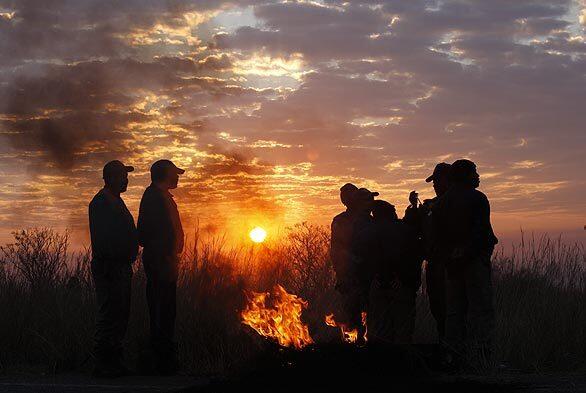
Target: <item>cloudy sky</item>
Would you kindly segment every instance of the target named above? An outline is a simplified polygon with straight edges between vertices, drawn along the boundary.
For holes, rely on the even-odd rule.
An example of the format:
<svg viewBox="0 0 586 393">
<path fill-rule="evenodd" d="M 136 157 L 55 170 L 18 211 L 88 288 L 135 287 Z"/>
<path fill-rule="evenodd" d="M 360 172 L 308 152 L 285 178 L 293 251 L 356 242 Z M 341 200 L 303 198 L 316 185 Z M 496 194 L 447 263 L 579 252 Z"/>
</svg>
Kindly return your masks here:
<svg viewBox="0 0 586 393">
<path fill-rule="evenodd" d="M 501 237 L 513 236 L 519 229 L 565 233 L 583 239 L 586 210 L 586 2 L 579 0 L 428 0 L 348 1 L 74 0 L 0 0 L 0 241 L 7 241 L 11 230 L 33 226 L 70 227 L 82 243 L 87 235 L 87 204 L 101 185 L 101 168 L 106 161 L 116 158 L 136 167 L 125 200 L 136 217 L 141 192 L 149 184 L 148 168 L 157 158 L 170 158 L 187 171 L 175 193 L 187 228 L 199 224 L 205 233 L 234 235 L 256 224 L 277 228 L 305 220 L 327 224 L 340 208 L 337 196 L 339 186 L 348 181 L 369 187 L 403 210 L 409 191 L 418 189 L 423 197 L 431 196 L 433 190 L 423 181 L 437 162 L 466 157 L 478 163 L 483 190 L 491 199 L 494 226 Z"/>
</svg>

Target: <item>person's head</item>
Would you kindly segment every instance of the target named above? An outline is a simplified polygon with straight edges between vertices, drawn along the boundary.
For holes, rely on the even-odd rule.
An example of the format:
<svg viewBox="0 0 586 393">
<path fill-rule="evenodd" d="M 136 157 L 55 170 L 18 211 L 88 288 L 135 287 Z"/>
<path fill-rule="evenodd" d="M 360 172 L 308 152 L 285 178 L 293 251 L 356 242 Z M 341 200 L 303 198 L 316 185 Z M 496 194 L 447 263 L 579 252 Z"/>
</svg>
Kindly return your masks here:
<svg viewBox="0 0 586 393">
<path fill-rule="evenodd" d="M 179 168 L 172 162 L 169 160 L 163 159 L 157 161 L 152 165 L 150 169 L 152 182 L 158 186 L 165 189 L 173 189 L 177 188 L 179 177 L 179 175 L 185 173 L 185 170 Z"/>
<path fill-rule="evenodd" d="M 398 220 L 398 216 L 394 205 L 384 200 L 375 200 L 373 203 L 372 212 L 373 218 L 378 221 L 379 220 L 389 220 L 394 221 Z"/>
<path fill-rule="evenodd" d="M 467 187 L 477 188 L 480 183 L 480 177 L 477 171 L 475 163 L 469 160 L 465 159 L 461 159 L 456 161 L 451 165 L 450 176 L 451 182 L 456 185 L 463 185 Z"/>
<path fill-rule="evenodd" d="M 447 163 L 441 163 L 437 164 L 434 169 L 433 174 L 426 178 L 426 182 L 433 182 L 433 187 L 435 191 L 437 196 L 444 194 L 449 188 L 450 182 L 450 175 L 451 165 Z"/>
<path fill-rule="evenodd" d="M 359 188 L 355 193 L 353 199 L 353 203 L 357 211 L 364 212 L 370 212 L 372 209 L 374 201 L 374 197 L 380 194 L 377 192 L 372 192 L 365 188 Z"/>
<path fill-rule="evenodd" d="M 347 207 L 351 207 L 353 199 L 353 197 L 355 193 L 358 189 L 355 185 L 350 183 L 347 183 L 341 187 L 340 190 L 340 199 L 343 204 Z"/>
<path fill-rule="evenodd" d="M 120 160 L 114 160 L 109 162 L 104 166 L 103 171 L 103 176 L 105 187 L 111 190 L 116 193 L 122 193 L 127 190 L 128 182 L 128 173 L 134 171 L 134 168 L 131 166 L 125 166 Z"/>
</svg>

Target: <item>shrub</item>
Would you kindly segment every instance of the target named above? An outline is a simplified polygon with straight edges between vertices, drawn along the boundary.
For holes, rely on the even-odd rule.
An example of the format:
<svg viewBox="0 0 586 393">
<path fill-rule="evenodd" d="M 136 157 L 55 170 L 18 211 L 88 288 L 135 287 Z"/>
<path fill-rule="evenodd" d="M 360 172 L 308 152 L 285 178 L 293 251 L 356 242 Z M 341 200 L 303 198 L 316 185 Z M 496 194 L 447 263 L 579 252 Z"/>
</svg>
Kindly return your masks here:
<svg viewBox="0 0 586 393">
<path fill-rule="evenodd" d="M 318 342 L 330 339 L 335 332 L 323 324 L 324 315 L 335 310 L 338 302 L 329 255 L 329 230 L 324 227 L 303 223 L 289 229 L 282 242 L 250 248 L 229 248 L 221 237 L 202 242 L 197 235 L 182 257 L 178 289 L 177 338 L 181 360 L 186 372 L 194 374 L 219 373 L 239 366 L 258 351 L 260 339 L 240 323 L 239 314 L 244 302 L 243 290 L 265 291 L 278 283 L 308 301 L 310 306 L 304 316 L 313 338 Z M 4 315 L 0 319 L 0 370 L 39 368 L 50 372 L 84 369 L 92 363 L 90 354 L 93 343 L 95 302 L 89 268 L 90 250 L 68 254 L 68 235 L 47 229 L 31 229 L 14 233 L 14 243 L 0 247 L 0 309 Z M 584 247 L 544 238 L 524 240 L 509 255 L 499 252 L 493 257 L 497 326 L 495 347 L 497 357 L 517 368 L 533 371 L 556 370 L 573 370 L 584 366 L 586 359 L 586 275 Z M 148 340 L 148 316 L 145 297 L 145 277 L 141 265 L 137 260 L 133 277 L 132 306 L 126 345 L 130 364 L 134 363 L 136 355 Z M 423 288 L 418 300 L 415 342 L 426 343 L 435 341 L 435 326 L 428 309 Z"/>
</svg>

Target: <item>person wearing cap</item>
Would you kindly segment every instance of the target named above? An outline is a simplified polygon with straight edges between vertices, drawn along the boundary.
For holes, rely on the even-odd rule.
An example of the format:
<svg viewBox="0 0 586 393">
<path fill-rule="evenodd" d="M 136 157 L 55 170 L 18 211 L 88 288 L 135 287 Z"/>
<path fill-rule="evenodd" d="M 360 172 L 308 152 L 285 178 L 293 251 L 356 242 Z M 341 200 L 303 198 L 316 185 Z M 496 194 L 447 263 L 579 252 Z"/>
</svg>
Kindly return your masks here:
<svg viewBox="0 0 586 393">
<path fill-rule="evenodd" d="M 429 199 L 425 199 L 422 204 L 418 203 L 417 193 L 413 191 L 409 197 L 410 204 L 405 213 L 404 220 L 412 226 L 419 234 L 423 252 L 423 257 L 427 262 L 425 271 L 427 296 L 431 313 L 436 323 L 436 328 L 440 342 L 444 341 L 445 333 L 446 305 L 445 294 L 446 290 L 444 257 L 438 251 L 434 243 L 433 228 L 433 211 L 438 199 L 447 192 L 450 186 L 450 164 L 442 162 L 436 165 L 431 175 L 424 180 L 428 183 L 432 182 L 436 197 Z"/>
<path fill-rule="evenodd" d="M 333 218 L 331 225 L 331 233 L 330 254 L 336 276 L 338 289 L 344 286 L 348 268 L 352 257 L 350 253 L 350 244 L 352 233 L 353 220 L 355 215 L 352 202 L 354 194 L 358 189 L 355 185 L 348 183 L 340 188 L 340 199 L 346 210 Z"/>
<path fill-rule="evenodd" d="M 147 279 L 146 295 L 149 309 L 151 342 L 152 348 L 157 358 L 157 368 L 160 373 L 173 374 L 177 369 L 176 345 L 174 341 L 174 337 L 176 310 L 176 293 L 179 257 L 184 245 L 184 234 L 177 206 L 172 195 L 169 190 L 177 188 L 179 177 L 184 171 L 168 160 L 159 160 L 152 165 L 150 170 L 152 183 L 147 187 L 141 199 L 138 222 L 139 243 L 143 248 L 142 260 Z"/>
<path fill-rule="evenodd" d="M 336 290 L 340 293 L 341 303 L 341 312 L 335 316 L 336 320 L 350 328 L 362 329 L 361 314 L 364 306 L 357 275 L 357 267 L 360 263 L 360 257 L 356 253 L 356 223 L 364 214 L 361 210 L 360 201 L 357 197 L 359 189 L 353 184 L 347 183 L 340 188 L 340 199 L 346 210 L 334 217 L 331 226 L 331 235 L 330 254 L 336 277 Z"/>
<path fill-rule="evenodd" d="M 133 218 L 120 195 L 128 189 L 128 173 L 135 169 L 130 166 L 125 166 L 122 162 L 115 160 L 107 163 L 103 169 L 104 186 L 93 198 L 89 205 L 89 224 L 92 250 L 91 271 L 96 293 L 97 311 L 94 353 L 96 360 L 96 367 L 93 374 L 97 377 L 116 377 L 128 373 L 122 364 L 123 342 L 127 328 L 130 308 L 132 265 L 137 256 L 138 250 L 137 232 Z"/>
<path fill-rule="evenodd" d="M 353 184 L 347 183 L 340 188 L 340 199 L 346 210 L 333 218 L 331 225 L 331 232 L 330 255 L 336 277 L 336 289 L 340 294 L 342 302 L 342 311 L 336 315 L 336 319 L 339 323 L 350 324 L 351 315 L 355 308 L 352 294 L 353 290 L 351 271 L 351 267 L 355 264 L 356 256 L 352 255 L 351 245 L 353 233 L 353 227 L 356 217 L 356 211 L 354 201 L 354 197 L 358 188 Z"/>
<path fill-rule="evenodd" d="M 345 310 L 349 329 L 358 329 L 358 345 L 364 340 L 365 327 L 362 321 L 362 312 L 367 311 L 369 294 L 374 268 L 379 251 L 376 247 L 376 229 L 371 214 L 375 196 L 379 196 L 379 192 L 372 192 L 365 188 L 359 188 L 353 195 L 352 208 L 353 219 L 350 242 L 350 254 L 352 258 L 346 280 L 347 289 L 345 299 Z"/>
<path fill-rule="evenodd" d="M 446 301 L 447 305 L 446 326 L 446 341 L 450 350 L 448 361 L 455 367 L 459 367 L 462 361 L 482 362 L 490 360 L 492 338 L 494 327 L 494 316 L 491 271 L 491 257 L 498 240 L 494 234 L 490 220 L 490 206 L 487 197 L 477 189 L 480 184 L 480 177 L 477 172 L 476 166 L 471 160 L 456 160 L 451 166 L 450 175 L 451 187 L 438 201 L 434 211 L 434 235 L 446 258 Z"/>
</svg>

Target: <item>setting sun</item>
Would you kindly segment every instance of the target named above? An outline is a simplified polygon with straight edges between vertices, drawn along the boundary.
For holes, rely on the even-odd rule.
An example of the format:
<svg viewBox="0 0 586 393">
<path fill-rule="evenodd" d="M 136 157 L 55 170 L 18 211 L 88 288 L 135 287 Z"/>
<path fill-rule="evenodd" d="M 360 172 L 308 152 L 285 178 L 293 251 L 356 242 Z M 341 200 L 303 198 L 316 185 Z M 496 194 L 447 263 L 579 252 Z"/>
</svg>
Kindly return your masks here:
<svg viewBox="0 0 586 393">
<path fill-rule="evenodd" d="M 263 228 L 259 227 L 256 227 L 250 231 L 249 235 L 252 241 L 256 243 L 262 243 L 265 239 L 267 235 L 267 233 Z"/>
</svg>

